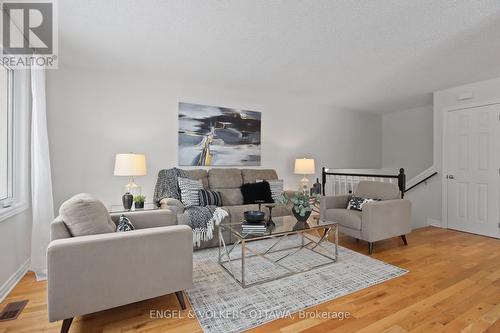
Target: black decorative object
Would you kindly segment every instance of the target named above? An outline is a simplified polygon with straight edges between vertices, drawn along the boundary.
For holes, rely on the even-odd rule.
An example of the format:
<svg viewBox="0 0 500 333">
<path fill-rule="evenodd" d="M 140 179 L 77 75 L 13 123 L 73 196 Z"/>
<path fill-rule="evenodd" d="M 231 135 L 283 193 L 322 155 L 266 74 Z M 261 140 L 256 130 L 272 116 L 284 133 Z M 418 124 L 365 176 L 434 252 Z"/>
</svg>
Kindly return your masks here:
<svg viewBox="0 0 500 333">
<path fill-rule="evenodd" d="M 265 215 L 266 214 L 260 211 L 245 211 L 244 213 L 244 217 L 247 223 L 248 222 L 254 223 L 258 222 L 262 222 L 264 219 Z"/>
<path fill-rule="evenodd" d="M 277 205 L 273 204 L 269 204 L 265 205 L 269 210 L 268 222 L 272 222 L 272 209 Z"/>
<path fill-rule="evenodd" d="M 298 221 L 302 222 L 306 222 L 310 216 L 312 212 L 313 211 L 307 211 L 304 216 L 301 216 L 297 211 L 296 213 L 295 208 L 293 208 L 292 211 L 293 214 Z"/>
<path fill-rule="evenodd" d="M 274 203 L 271 192 L 270 185 L 267 181 L 263 181 L 256 183 L 247 183 L 242 185 L 240 189 L 244 200 L 244 204 L 254 204 L 260 201 L 266 203 Z"/>
<path fill-rule="evenodd" d="M 308 229 L 310 228 L 309 224 L 305 221 L 302 221 L 298 220 L 296 224 L 293 227 L 293 229 L 294 231 Z"/>
<path fill-rule="evenodd" d="M 271 231 L 270 232 L 274 231 L 274 230 L 276 227 L 276 225 L 274 221 L 270 220 L 267 223 L 266 221 L 266 226 L 267 230 Z"/>
<path fill-rule="evenodd" d="M 255 200 L 255 203 L 259 204 L 258 205 L 258 210 L 261 211 L 262 211 L 262 207 L 261 209 L 263 203 L 266 203 L 266 201 L 262 200 Z"/>
<path fill-rule="evenodd" d="M 316 178 L 316 183 L 314 183 L 310 190 L 310 193 L 311 195 L 316 194 L 321 194 L 321 183 L 319 182 L 319 178 Z"/>
<path fill-rule="evenodd" d="M 144 209 L 144 202 L 135 202 L 134 204 L 136 209 Z"/>
<path fill-rule="evenodd" d="M 127 192 L 122 196 L 122 201 L 124 209 L 126 210 L 130 210 L 132 206 L 133 200 L 133 196 L 131 193 Z"/>
</svg>

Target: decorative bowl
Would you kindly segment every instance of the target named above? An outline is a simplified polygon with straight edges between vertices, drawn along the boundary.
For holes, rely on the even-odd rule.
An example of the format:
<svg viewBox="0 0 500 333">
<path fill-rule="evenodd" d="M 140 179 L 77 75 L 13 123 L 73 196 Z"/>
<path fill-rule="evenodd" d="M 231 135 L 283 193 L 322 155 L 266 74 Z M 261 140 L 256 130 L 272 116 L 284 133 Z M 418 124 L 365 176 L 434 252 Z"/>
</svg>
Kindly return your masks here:
<svg viewBox="0 0 500 333">
<path fill-rule="evenodd" d="M 245 211 L 244 213 L 244 217 L 246 221 L 247 222 L 254 223 L 261 222 L 264 220 L 265 214 L 264 212 L 258 211 Z"/>
</svg>

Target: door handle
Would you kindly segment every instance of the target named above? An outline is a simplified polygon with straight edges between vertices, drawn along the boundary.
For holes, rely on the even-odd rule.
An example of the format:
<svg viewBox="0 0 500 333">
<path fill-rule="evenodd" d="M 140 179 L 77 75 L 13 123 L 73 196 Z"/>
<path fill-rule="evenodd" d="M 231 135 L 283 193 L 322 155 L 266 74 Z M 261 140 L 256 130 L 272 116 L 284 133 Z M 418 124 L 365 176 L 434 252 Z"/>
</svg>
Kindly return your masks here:
<svg viewBox="0 0 500 333">
<path fill-rule="evenodd" d="M 449 179 L 454 179 L 455 178 L 454 175 L 447 175 L 446 178 Z"/>
</svg>

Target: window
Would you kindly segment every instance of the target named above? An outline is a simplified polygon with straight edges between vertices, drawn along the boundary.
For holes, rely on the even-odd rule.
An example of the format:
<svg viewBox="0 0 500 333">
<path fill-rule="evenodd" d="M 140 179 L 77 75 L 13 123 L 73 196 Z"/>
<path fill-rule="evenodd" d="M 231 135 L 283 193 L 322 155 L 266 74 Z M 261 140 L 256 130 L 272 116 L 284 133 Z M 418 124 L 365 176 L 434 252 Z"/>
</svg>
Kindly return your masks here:
<svg viewBox="0 0 500 333">
<path fill-rule="evenodd" d="M 13 91 L 12 87 L 13 75 L 12 70 L 0 64 L 0 209 L 7 207 L 13 202 L 13 187 L 14 183 L 13 170 L 13 110 Z"/>
</svg>

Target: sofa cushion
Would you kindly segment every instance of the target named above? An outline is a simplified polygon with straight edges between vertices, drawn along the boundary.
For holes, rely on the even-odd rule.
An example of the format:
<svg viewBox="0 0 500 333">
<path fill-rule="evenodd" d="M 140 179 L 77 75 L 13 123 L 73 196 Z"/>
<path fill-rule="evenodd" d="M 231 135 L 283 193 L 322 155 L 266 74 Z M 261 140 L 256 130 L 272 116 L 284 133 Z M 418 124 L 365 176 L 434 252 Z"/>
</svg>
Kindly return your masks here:
<svg viewBox="0 0 500 333">
<path fill-rule="evenodd" d="M 103 203 L 91 195 L 86 193 L 82 193 L 74 196 L 62 204 L 59 210 L 59 213 L 72 236 L 81 236 L 98 234 L 114 232 L 116 227 Z"/>
<path fill-rule="evenodd" d="M 277 180 L 278 178 L 276 171 L 272 169 L 242 169 L 241 171 L 242 175 L 243 183 L 254 183 L 258 180 L 256 179 L 265 180 Z"/>
<path fill-rule="evenodd" d="M 209 188 L 212 190 L 215 190 L 227 188 L 240 188 L 243 183 L 241 173 L 241 169 L 231 168 L 213 168 L 208 171 Z"/>
<path fill-rule="evenodd" d="M 222 200 L 222 204 L 223 206 L 227 206 L 242 205 L 243 203 L 243 197 L 240 188 L 237 188 L 233 189 L 212 189 L 217 191 L 221 194 Z"/>
<path fill-rule="evenodd" d="M 328 221 L 336 222 L 343 226 L 348 228 L 357 230 L 361 230 L 362 212 L 354 210 L 342 209 L 327 209 L 324 213 L 323 218 Z"/>
<path fill-rule="evenodd" d="M 244 204 L 251 204 L 258 203 L 259 200 L 265 203 L 274 203 L 271 193 L 270 184 L 266 181 L 262 181 L 264 182 L 243 184 L 241 187 L 241 190 L 243 197 Z"/>
<path fill-rule="evenodd" d="M 206 170 L 202 169 L 194 169 L 190 170 L 184 170 L 185 173 L 188 178 L 196 180 L 201 180 L 204 188 L 207 189 L 209 188 L 208 174 Z"/>
</svg>

